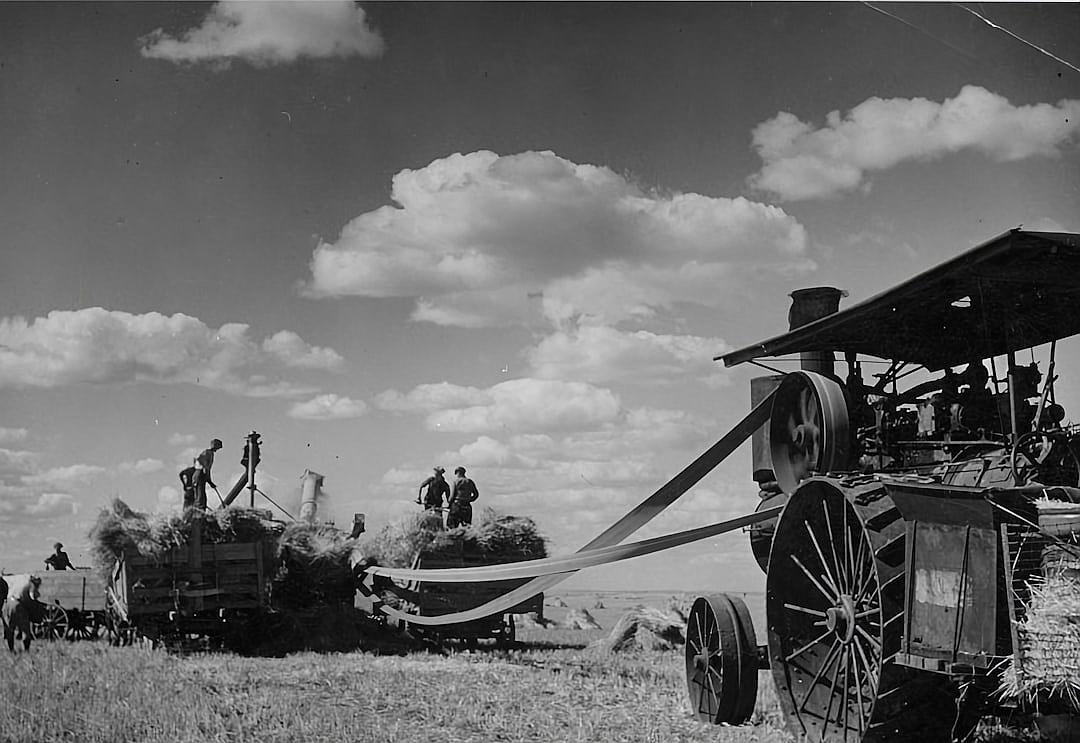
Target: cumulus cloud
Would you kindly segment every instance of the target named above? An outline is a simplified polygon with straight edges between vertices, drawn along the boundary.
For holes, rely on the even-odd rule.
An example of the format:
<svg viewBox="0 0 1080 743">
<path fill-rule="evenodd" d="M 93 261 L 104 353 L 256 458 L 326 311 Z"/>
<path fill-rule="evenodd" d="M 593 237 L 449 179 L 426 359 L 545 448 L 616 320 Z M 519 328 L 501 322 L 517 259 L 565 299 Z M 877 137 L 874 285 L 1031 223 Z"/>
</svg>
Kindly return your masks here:
<svg viewBox="0 0 1080 743">
<path fill-rule="evenodd" d="M 95 478 L 104 474 L 108 471 L 103 467 L 95 465 L 78 464 L 52 468 L 30 475 L 26 475 L 21 478 L 26 485 L 46 485 L 52 487 L 67 487 L 84 484 Z"/>
<path fill-rule="evenodd" d="M 117 466 L 117 471 L 123 474 L 149 474 L 159 471 L 164 467 L 164 463 L 160 460 L 152 458 L 145 458 L 132 462 L 124 462 Z"/>
<path fill-rule="evenodd" d="M 426 424 L 431 431 L 478 433 L 484 432 L 572 430 L 591 427 L 615 419 L 622 408 L 619 398 L 609 390 L 584 383 L 523 378 L 503 382 L 483 390 L 446 384 L 422 385 L 405 395 L 392 390 L 378 396 L 375 404 L 384 409 L 427 413 Z"/>
<path fill-rule="evenodd" d="M 18 478 L 33 473 L 36 469 L 39 456 L 36 452 L 21 450 L 14 450 L 0 447 L 0 483 L 13 477 Z"/>
<path fill-rule="evenodd" d="M 24 428 L 10 428 L 0 427 L 0 445 L 17 443 L 25 440 L 28 435 L 28 430 Z"/>
<path fill-rule="evenodd" d="M 145 57 L 161 59 L 175 63 L 210 63 L 220 68 L 226 68 L 231 60 L 238 59 L 260 67 L 291 63 L 303 58 L 343 58 L 354 56 L 374 58 L 384 51 L 384 40 L 369 24 L 364 10 L 349 0 L 325 0 L 318 2 L 254 2 L 243 0 L 226 0 L 213 4 L 199 26 L 173 36 L 160 27 L 139 40 L 140 52 Z"/>
<path fill-rule="evenodd" d="M 763 266 L 781 269 L 805 264 L 806 230 L 780 208 L 750 201 L 679 193 L 666 196 L 652 193 L 606 167 L 574 163 L 548 151 L 501 156 L 487 150 L 441 158 L 418 170 L 403 170 L 393 177 L 391 197 L 395 203 L 361 215 L 349 222 L 334 243 L 322 242 L 314 251 L 306 292 L 312 296 L 416 297 L 415 319 L 447 325 L 478 327 L 525 322 L 554 313 L 556 320 L 584 313 L 602 313 L 608 324 L 648 314 L 682 300 L 714 305 L 723 294 L 715 283 Z M 599 275 L 609 299 L 597 306 L 590 277 Z"/>
<path fill-rule="evenodd" d="M 196 318 L 179 313 L 169 316 L 154 312 L 134 314 L 94 307 L 70 311 L 54 311 L 28 322 L 24 317 L 0 318 L 0 388 L 51 387 L 79 384 L 112 384 L 139 382 L 188 383 L 250 397 L 288 397 L 318 392 L 317 388 L 267 376 L 266 371 L 279 367 L 316 367 L 336 364 L 339 357 L 333 350 L 310 346 L 288 331 L 269 337 L 262 346 L 250 337 L 248 324 L 228 323 L 215 330 Z"/>
<path fill-rule="evenodd" d="M 419 385 L 406 395 L 395 390 L 389 390 L 376 396 L 375 403 L 380 409 L 398 412 L 413 412 L 428 413 L 449 408 L 455 408 L 480 405 L 490 401 L 490 395 L 480 388 L 460 386 L 446 382 Z"/>
<path fill-rule="evenodd" d="M 727 349 L 727 344 L 720 339 L 685 335 L 664 335 L 641 330 L 630 332 L 607 326 L 585 326 L 566 331 L 560 331 L 547 336 L 525 353 L 536 377 L 548 379 L 570 379 L 598 383 L 624 381 L 645 384 L 670 383 L 692 378 L 711 382 L 722 375 L 713 358 Z"/>
<path fill-rule="evenodd" d="M 42 521 L 72 515 L 78 511 L 78 504 L 71 494 L 50 492 L 40 493 L 16 493 L 0 490 L 0 523 L 19 523 L 29 521 Z"/>
<path fill-rule="evenodd" d="M 1065 147 L 1075 143 L 1080 132 L 1080 100 L 1063 100 L 1055 104 L 1012 105 L 1007 99 L 978 86 L 967 85 L 956 96 L 940 103 L 921 98 L 866 99 L 842 116 L 839 111 L 831 111 L 820 129 L 784 111 L 754 128 L 753 145 L 764 162 L 762 169 L 749 179 L 752 186 L 790 200 L 821 198 L 864 186 L 867 173 L 885 170 L 903 162 L 936 160 L 961 151 L 975 151 L 999 162 L 1054 156 Z"/>
<path fill-rule="evenodd" d="M 34 523 L 74 513 L 76 505 L 73 497 L 67 493 L 57 492 L 69 486 L 79 484 L 105 471 L 88 465 L 75 465 L 42 471 L 39 465 L 40 455 L 36 452 L 0 448 L 0 523 L 7 525 Z"/>
<path fill-rule="evenodd" d="M 288 415 L 294 418 L 312 420 L 335 420 L 356 418 L 362 416 L 367 410 L 367 406 L 364 402 L 330 393 L 319 395 L 307 401 L 295 403 L 289 410 Z"/>
<path fill-rule="evenodd" d="M 304 342 L 301 337 L 294 332 L 286 330 L 282 330 L 264 340 L 262 346 L 264 351 L 278 359 L 287 366 L 301 368 L 328 370 L 340 370 L 344 365 L 344 360 L 337 352 L 330 348 L 311 346 Z"/>
</svg>

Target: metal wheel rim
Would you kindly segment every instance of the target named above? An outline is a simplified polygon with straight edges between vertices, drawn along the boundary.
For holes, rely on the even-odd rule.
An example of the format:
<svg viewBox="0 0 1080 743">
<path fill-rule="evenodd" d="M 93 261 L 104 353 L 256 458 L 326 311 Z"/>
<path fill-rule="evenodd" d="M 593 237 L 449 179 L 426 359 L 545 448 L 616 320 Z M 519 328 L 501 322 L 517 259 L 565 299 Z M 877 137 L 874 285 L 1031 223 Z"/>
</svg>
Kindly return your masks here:
<svg viewBox="0 0 1080 743">
<path fill-rule="evenodd" d="M 800 490 L 782 514 L 769 565 L 767 606 L 773 671 L 782 707 L 789 720 L 797 719 L 809 741 L 861 740 L 873 722 L 874 709 L 883 670 L 884 618 L 880 578 L 872 544 L 857 511 L 840 490 L 824 486 Z M 792 537 L 800 530 L 806 538 L 800 543 Z"/>
<path fill-rule="evenodd" d="M 33 628 L 33 634 L 38 639 L 56 640 L 64 638 L 68 632 L 69 624 L 66 612 L 59 605 L 49 604 L 44 607 L 44 615 L 41 621 L 35 624 Z"/>
<path fill-rule="evenodd" d="M 697 598 L 688 616 L 686 633 L 685 656 L 687 686 L 692 713 L 700 721 L 712 724 L 727 723 L 738 724 L 750 719 L 756 698 L 757 662 L 753 629 L 744 607 L 736 607 L 731 599 L 724 594 Z"/>
</svg>

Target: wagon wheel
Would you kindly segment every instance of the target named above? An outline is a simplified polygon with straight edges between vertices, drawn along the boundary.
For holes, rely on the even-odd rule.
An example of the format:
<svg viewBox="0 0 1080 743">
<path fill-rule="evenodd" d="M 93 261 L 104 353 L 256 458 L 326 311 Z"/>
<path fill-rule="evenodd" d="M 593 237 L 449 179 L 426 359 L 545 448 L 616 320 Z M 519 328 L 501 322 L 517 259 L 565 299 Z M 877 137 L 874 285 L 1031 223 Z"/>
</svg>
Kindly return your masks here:
<svg viewBox="0 0 1080 743">
<path fill-rule="evenodd" d="M 31 632 L 36 639 L 43 640 L 56 640 L 64 638 L 68 631 L 69 623 L 67 614 L 63 608 L 54 604 L 45 604 L 40 620 L 32 624 Z"/>
<path fill-rule="evenodd" d="M 72 610 L 69 614 L 69 624 L 66 636 L 68 640 L 92 640 L 97 638 L 99 634 L 99 625 L 96 615 L 92 612 L 85 612 L 77 610 Z"/>
<path fill-rule="evenodd" d="M 781 516 L 773 542 L 766 597 L 770 658 L 781 707 L 793 732 L 812 741 L 843 741 L 947 740 L 956 715 L 956 689 L 945 676 L 908 669 L 891 662 L 900 648 L 903 616 L 906 524 L 881 482 L 848 489 L 831 480 L 815 479 L 803 484 L 792 497 Z"/>
<path fill-rule="evenodd" d="M 843 387 L 834 379 L 814 372 L 800 371 L 787 374 L 777 389 L 769 425 L 770 451 L 776 481 L 784 493 L 792 493 L 801 481 L 810 475 L 845 469 L 848 465 L 850 446 L 848 408 Z"/>
<path fill-rule="evenodd" d="M 692 712 L 701 722 L 740 724 L 748 721 L 753 712 L 757 694 L 758 663 L 755 632 L 747 609 L 742 600 L 723 594 L 696 598 L 687 620 L 685 655 L 688 690 Z"/>
<path fill-rule="evenodd" d="M 1045 485 L 1061 485 L 1076 486 L 1080 477 L 1080 459 L 1070 443 L 1068 436 L 1062 432 L 1033 431 L 1021 435 L 1013 446 L 1010 458 L 1010 466 L 1015 484 L 1022 485 L 1035 481 Z"/>
</svg>

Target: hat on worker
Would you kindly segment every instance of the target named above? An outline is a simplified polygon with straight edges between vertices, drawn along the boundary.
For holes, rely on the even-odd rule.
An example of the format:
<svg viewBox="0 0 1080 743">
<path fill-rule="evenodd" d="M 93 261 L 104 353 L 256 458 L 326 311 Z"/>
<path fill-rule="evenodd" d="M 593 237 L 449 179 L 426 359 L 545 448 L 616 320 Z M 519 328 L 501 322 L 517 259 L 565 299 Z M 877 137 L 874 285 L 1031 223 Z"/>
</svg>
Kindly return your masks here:
<svg viewBox="0 0 1080 743">
<path fill-rule="evenodd" d="M 219 449 L 223 447 L 223 443 L 220 439 L 214 438 L 211 442 L 211 448 L 219 448 Z"/>
<path fill-rule="evenodd" d="M 445 471 L 445 469 L 439 466 L 437 466 L 433 468 L 433 470 L 436 474 L 443 474 Z"/>
<path fill-rule="evenodd" d="M 57 542 L 55 543 L 54 544 L 54 549 L 62 549 L 63 547 L 62 543 L 58 542 Z"/>
<path fill-rule="evenodd" d="M 459 466 L 454 470 L 455 474 L 465 474 L 466 470 L 463 466 Z"/>
</svg>

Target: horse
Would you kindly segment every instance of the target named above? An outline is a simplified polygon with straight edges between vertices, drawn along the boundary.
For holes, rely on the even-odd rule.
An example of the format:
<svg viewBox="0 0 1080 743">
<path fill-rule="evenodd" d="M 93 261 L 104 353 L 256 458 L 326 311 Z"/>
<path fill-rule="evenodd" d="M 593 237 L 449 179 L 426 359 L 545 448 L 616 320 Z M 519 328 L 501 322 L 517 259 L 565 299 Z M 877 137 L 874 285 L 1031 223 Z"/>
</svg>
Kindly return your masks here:
<svg viewBox="0 0 1080 743">
<path fill-rule="evenodd" d="M 37 576 L 31 576 L 29 580 L 18 594 L 4 601 L 0 615 L 3 627 L 4 638 L 11 652 L 15 652 L 15 642 L 16 632 L 20 635 L 25 651 L 29 650 L 32 638 L 31 625 L 34 621 L 40 620 L 42 613 L 42 606 L 38 599 L 40 592 L 41 578 Z"/>
</svg>

